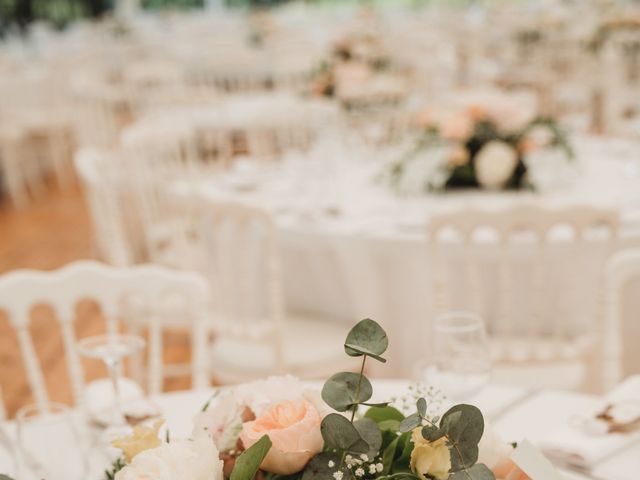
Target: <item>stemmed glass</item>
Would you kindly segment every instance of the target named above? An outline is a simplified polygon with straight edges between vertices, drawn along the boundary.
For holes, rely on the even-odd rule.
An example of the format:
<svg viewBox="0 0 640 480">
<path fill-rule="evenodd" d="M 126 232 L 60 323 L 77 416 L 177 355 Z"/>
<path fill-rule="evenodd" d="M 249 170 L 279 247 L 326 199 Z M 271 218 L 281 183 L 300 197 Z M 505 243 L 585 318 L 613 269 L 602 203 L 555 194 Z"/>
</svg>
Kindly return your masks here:
<svg viewBox="0 0 640 480">
<path fill-rule="evenodd" d="M 451 399 L 460 401 L 469 398 L 483 389 L 488 383 L 491 377 L 491 366 L 490 351 L 483 320 L 479 315 L 469 312 L 460 311 L 447 313 L 436 318 L 434 323 L 433 350 L 434 355 L 433 362 L 422 374 L 424 380 L 428 381 L 430 385 L 438 388 Z"/>
<path fill-rule="evenodd" d="M 43 405 L 37 404 L 28 405 L 19 410 L 16 417 L 18 446 L 25 468 L 21 469 L 21 478 L 28 478 L 54 480 L 84 480 L 88 472 L 88 462 L 78 428 L 74 420 L 71 410 L 66 405 L 48 402 Z"/>
<path fill-rule="evenodd" d="M 99 359 L 103 361 L 107 367 L 111 379 L 114 392 L 114 399 L 112 419 L 110 423 L 110 427 L 121 427 L 126 426 L 126 419 L 122 408 L 119 384 L 120 373 L 122 360 L 139 352 L 145 347 L 145 340 L 139 336 L 130 334 L 120 334 L 114 333 L 103 335 L 93 336 L 85 338 L 79 341 L 77 347 L 81 355 L 90 358 Z"/>
</svg>

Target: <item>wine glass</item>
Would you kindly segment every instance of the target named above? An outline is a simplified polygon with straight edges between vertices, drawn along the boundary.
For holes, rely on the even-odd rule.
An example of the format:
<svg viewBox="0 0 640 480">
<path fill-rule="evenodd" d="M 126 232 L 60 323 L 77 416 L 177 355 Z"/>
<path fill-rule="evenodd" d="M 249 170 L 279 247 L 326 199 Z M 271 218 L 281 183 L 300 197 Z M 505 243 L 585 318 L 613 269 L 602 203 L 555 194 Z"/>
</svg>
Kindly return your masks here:
<svg viewBox="0 0 640 480">
<path fill-rule="evenodd" d="M 79 431 L 71 410 L 66 405 L 50 402 L 43 404 L 34 404 L 23 407 L 18 411 L 16 416 L 18 448 L 22 458 L 24 467 L 21 471 L 25 478 L 56 480 L 84 480 L 87 476 L 88 471 L 87 456 Z"/>
<path fill-rule="evenodd" d="M 114 334 L 99 335 L 88 337 L 79 341 L 77 347 L 80 353 L 85 357 L 99 359 L 103 361 L 107 367 L 111 379 L 114 392 L 114 402 L 113 406 L 112 419 L 109 426 L 114 427 L 125 427 L 127 423 L 124 413 L 122 409 L 119 384 L 120 371 L 122 360 L 139 352 L 145 347 L 145 340 L 139 336 L 130 334 Z"/>
<path fill-rule="evenodd" d="M 437 317 L 434 323 L 433 350 L 434 356 L 433 361 L 423 374 L 429 384 L 439 389 L 450 398 L 458 401 L 466 399 L 481 391 L 488 383 L 491 377 L 491 366 L 490 351 L 483 320 L 479 315 L 471 312 L 460 311 L 447 313 Z"/>
</svg>

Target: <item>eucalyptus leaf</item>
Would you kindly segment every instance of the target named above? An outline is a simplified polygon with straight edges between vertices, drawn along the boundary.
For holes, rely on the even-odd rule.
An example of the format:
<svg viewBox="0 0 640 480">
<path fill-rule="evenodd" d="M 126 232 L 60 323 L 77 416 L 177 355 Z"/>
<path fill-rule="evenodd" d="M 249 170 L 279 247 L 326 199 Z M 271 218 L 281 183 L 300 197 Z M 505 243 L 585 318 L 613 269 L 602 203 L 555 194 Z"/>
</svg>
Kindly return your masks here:
<svg viewBox="0 0 640 480">
<path fill-rule="evenodd" d="M 449 480 L 496 480 L 496 478 L 492 471 L 484 464 L 476 464 L 468 469 L 453 473 L 449 478 Z"/>
<path fill-rule="evenodd" d="M 374 458 L 379 454 L 382 443 L 382 435 L 377 423 L 370 419 L 366 418 L 359 419 L 353 424 L 363 440 L 368 444 L 369 448 L 368 452 L 366 452 L 370 458 Z"/>
<path fill-rule="evenodd" d="M 4 474 L 0 474 L 0 480 L 14 480 L 13 478 L 9 476 Z"/>
<path fill-rule="evenodd" d="M 437 440 L 445 436 L 446 436 L 446 432 L 443 430 L 432 425 L 425 425 L 422 430 L 422 435 L 427 441 L 432 442 Z"/>
<path fill-rule="evenodd" d="M 484 431 L 484 419 L 480 410 L 473 405 L 461 404 L 455 406 L 450 409 L 443 415 L 441 423 L 441 428 L 445 429 L 450 440 L 454 442 L 479 443 Z"/>
<path fill-rule="evenodd" d="M 365 402 L 371 398 L 373 390 L 370 382 L 367 378 L 356 373 L 348 372 L 342 372 L 332 376 L 324 385 L 322 391 L 322 398 L 328 405 L 337 411 L 342 412 L 349 410 L 361 403 Z"/>
<path fill-rule="evenodd" d="M 426 417 L 427 409 L 427 404 L 426 399 L 422 397 L 418 399 L 416 403 L 417 411 L 422 418 Z"/>
<path fill-rule="evenodd" d="M 386 360 L 380 356 L 388 349 L 388 338 L 386 333 L 379 324 L 370 319 L 364 319 L 354 326 L 348 334 L 345 343 L 345 352 L 350 356 L 356 357 L 364 355 L 374 358 L 384 363 Z"/>
<path fill-rule="evenodd" d="M 421 425 L 422 421 L 419 414 L 415 413 L 410 415 L 403 420 L 401 422 L 399 426 L 399 431 L 403 433 L 408 432 L 416 428 Z"/>
<path fill-rule="evenodd" d="M 346 467 L 341 466 L 341 455 L 334 452 L 324 452 L 313 457 L 306 467 L 302 475 L 302 480 L 322 480 L 333 479 L 332 474 L 338 470 L 342 470 L 346 477 Z M 335 467 L 329 467 L 330 462 L 334 463 Z"/>
<path fill-rule="evenodd" d="M 478 458 L 478 444 L 484 432 L 484 420 L 481 411 L 476 407 L 471 405 L 461 404 L 453 407 L 444 414 L 439 427 L 446 432 L 448 441 L 450 445 L 452 471 L 456 472 L 460 470 L 468 469 L 476 463 Z"/>
<path fill-rule="evenodd" d="M 271 448 L 272 444 L 270 438 L 266 435 L 264 435 L 254 444 L 242 453 L 236 460 L 235 464 L 229 480 L 253 480 L 262 462 Z"/>
<path fill-rule="evenodd" d="M 352 423 L 345 417 L 336 413 L 331 413 L 322 420 L 321 427 L 321 433 L 326 446 L 338 450 L 362 454 L 369 452 L 370 447 L 366 440 L 362 438 L 360 433 Z"/>
</svg>

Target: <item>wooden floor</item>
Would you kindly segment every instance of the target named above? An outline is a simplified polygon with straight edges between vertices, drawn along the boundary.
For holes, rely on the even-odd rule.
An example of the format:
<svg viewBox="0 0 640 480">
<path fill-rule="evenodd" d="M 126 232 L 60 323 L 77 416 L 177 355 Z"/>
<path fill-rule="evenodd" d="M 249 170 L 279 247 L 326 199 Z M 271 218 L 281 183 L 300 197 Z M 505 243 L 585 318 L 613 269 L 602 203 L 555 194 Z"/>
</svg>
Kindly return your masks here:
<svg viewBox="0 0 640 480">
<path fill-rule="evenodd" d="M 48 195 L 35 201 L 26 208 L 16 210 L 6 202 L 0 203 L 0 274 L 18 268 L 55 269 L 75 260 L 95 257 L 92 247 L 90 219 L 81 190 L 77 187 L 64 192 L 52 186 Z M 53 313 L 47 305 L 41 305 L 33 309 L 31 331 L 44 373 L 52 400 L 72 404 L 72 399 L 61 338 Z M 31 393 L 27 384 L 16 337 L 6 314 L 0 309 L 0 385 L 2 389 L 0 396 L 4 401 L 8 415 L 13 416 L 19 407 L 32 401 Z M 97 306 L 92 301 L 83 301 L 77 306 L 76 333 L 79 338 L 104 331 L 104 324 Z M 173 334 L 165 355 L 169 362 L 188 360 L 189 350 L 186 336 Z M 84 364 L 87 379 L 97 378 L 107 374 L 98 362 L 86 360 Z M 168 389 L 188 387 L 188 379 L 178 379 L 164 386 Z"/>
</svg>

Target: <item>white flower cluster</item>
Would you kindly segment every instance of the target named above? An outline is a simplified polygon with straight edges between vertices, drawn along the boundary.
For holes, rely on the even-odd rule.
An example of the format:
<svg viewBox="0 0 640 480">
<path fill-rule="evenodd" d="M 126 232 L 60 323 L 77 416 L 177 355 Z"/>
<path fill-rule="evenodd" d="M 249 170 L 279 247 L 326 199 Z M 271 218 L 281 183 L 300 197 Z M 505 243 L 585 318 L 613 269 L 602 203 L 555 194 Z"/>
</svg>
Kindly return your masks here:
<svg viewBox="0 0 640 480">
<path fill-rule="evenodd" d="M 355 457 L 351 455 L 346 455 L 344 459 L 344 467 L 345 465 L 350 479 L 362 480 L 374 478 L 383 471 L 384 467 L 381 458 L 370 460 L 367 454 L 363 454 L 358 457 Z M 335 471 L 332 475 L 335 480 L 344 480 L 345 469 Z M 328 464 L 329 468 L 337 467 L 335 461 L 329 461 Z"/>
<path fill-rule="evenodd" d="M 436 416 L 441 414 L 443 403 L 446 398 L 440 390 L 431 386 L 426 387 L 421 383 L 417 383 L 409 386 L 406 394 L 398 397 L 391 397 L 391 406 L 397 409 L 405 415 L 415 412 L 416 403 L 419 398 L 425 398 L 429 407 L 427 417 L 431 419 Z"/>
</svg>

